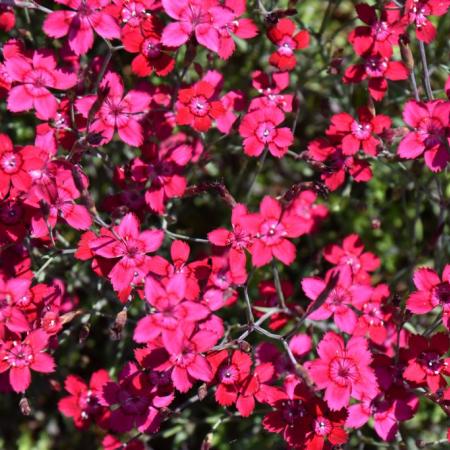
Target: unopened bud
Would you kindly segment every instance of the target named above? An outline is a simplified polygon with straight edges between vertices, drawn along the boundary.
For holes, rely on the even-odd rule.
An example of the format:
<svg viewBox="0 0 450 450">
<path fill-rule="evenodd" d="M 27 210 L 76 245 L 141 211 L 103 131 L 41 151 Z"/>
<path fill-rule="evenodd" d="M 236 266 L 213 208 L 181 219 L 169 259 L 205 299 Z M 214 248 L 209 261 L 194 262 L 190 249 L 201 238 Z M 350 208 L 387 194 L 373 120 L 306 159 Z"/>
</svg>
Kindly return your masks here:
<svg viewBox="0 0 450 450">
<path fill-rule="evenodd" d="M 81 327 L 78 339 L 79 339 L 79 343 L 82 344 L 88 337 L 90 332 L 90 328 L 89 325 L 86 324 Z"/>
<path fill-rule="evenodd" d="M 21 412 L 24 416 L 29 416 L 31 413 L 31 407 L 27 398 L 26 397 L 22 397 L 19 403 L 19 407 Z"/>
<path fill-rule="evenodd" d="M 198 389 L 198 396 L 200 401 L 202 401 L 206 398 L 208 391 L 207 387 L 205 383 L 203 383 Z"/>
<path fill-rule="evenodd" d="M 123 308 L 117 315 L 114 323 L 110 329 L 110 336 L 112 340 L 120 340 L 122 337 L 122 332 L 126 323 L 127 319 L 127 308 Z"/>
<path fill-rule="evenodd" d="M 400 50 L 402 58 L 403 61 L 409 70 L 411 71 L 413 70 L 415 65 L 414 62 L 414 58 L 410 47 L 408 41 L 406 37 L 402 36 L 399 41 L 400 46 Z"/>
<path fill-rule="evenodd" d="M 239 341 L 239 346 L 240 350 L 246 353 L 250 353 L 252 349 L 251 343 L 250 345 L 247 341 L 241 341 L 240 343 Z"/>
</svg>

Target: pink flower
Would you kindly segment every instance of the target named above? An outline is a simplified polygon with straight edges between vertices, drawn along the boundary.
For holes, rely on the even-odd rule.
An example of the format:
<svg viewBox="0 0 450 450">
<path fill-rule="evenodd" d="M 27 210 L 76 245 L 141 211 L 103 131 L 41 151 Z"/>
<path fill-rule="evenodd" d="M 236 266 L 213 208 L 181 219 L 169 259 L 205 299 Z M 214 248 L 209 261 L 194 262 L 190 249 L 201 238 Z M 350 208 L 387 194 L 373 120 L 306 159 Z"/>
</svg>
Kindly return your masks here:
<svg viewBox="0 0 450 450">
<path fill-rule="evenodd" d="M 220 37 L 218 53 L 222 59 L 227 59 L 234 53 L 236 46 L 233 37 L 233 35 L 241 39 L 249 39 L 255 37 L 258 33 L 258 29 L 251 19 L 238 17 L 246 13 L 246 0 L 225 0 L 223 3 L 223 7 L 231 11 L 233 18 L 226 24 L 218 28 Z"/>
<path fill-rule="evenodd" d="M 336 286 L 331 290 L 322 304 L 316 306 L 315 301 L 322 294 L 330 280 L 331 271 L 329 272 L 325 280 L 318 278 L 304 278 L 301 284 L 306 296 L 313 301 L 310 305 L 311 312 L 307 317 L 312 320 L 326 320 L 333 316 L 334 322 L 339 329 L 347 333 L 352 334 L 355 328 L 357 321 L 357 316 L 353 310 L 353 305 L 355 302 L 362 303 L 368 301 L 372 294 L 372 287 L 364 285 L 353 284 L 351 273 L 348 269 L 346 270 L 340 270 L 338 280 Z"/>
<path fill-rule="evenodd" d="M 26 56 L 18 53 L 10 57 L 5 59 L 5 67 L 7 72 L 11 79 L 15 84 L 9 92 L 7 102 L 7 109 L 13 112 L 17 112 L 28 111 L 34 108 L 39 119 L 48 120 L 55 117 L 58 107 L 58 103 L 55 97 L 48 89 L 66 90 L 72 88 L 77 82 L 77 75 L 58 68 L 56 60 L 52 52 L 44 49 L 34 51 L 32 58 Z"/>
<path fill-rule="evenodd" d="M 252 262 L 255 267 L 260 267 L 268 264 L 274 257 L 289 266 L 294 260 L 296 255 L 296 246 L 287 239 L 298 237 L 301 233 L 301 224 L 294 215 L 286 213 L 279 202 L 269 196 L 265 196 L 260 205 L 260 213 L 247 215 L 243 220 L 247 223 L 248 228 L 254 237 L 254 239 L 249 249 L 252 256 Z"/>
<path fill-rule="evenodd" d="M 356 283 L 366 284 L 370 284 L 370 276 L 369 272 L 373 272 L 379 268 L 381 261 L 376 255 L 371 252 L 366 252 L 360 237 L 356 234 L 351 234 L 343 239 L 342 246 L 336 244 L 332 244 L 325 247 L 323 254 L 324 258 L 329 262 L 333 264 L 340 270 L 344 269 L 347 267 L 351 269 L 351 273 L 353 278 Z"/>
<path fill-rule="evenodd" d="M 406 308 L 415 314 L 425 314 L 433 310 L 438 306 L 442 306 L 443 316 L 443 324 L 450 330 L 450 264 L 447 264 L 443 271 L 442 280 L 435 271 L 429 268 L 419 268 L 414 273 L 413 280 L 417 290 L 410 295 L 406 303 Z"/>
<path fill-rule="evenodd" d="M 450 358 L 445 358 L 444 355 L 448 354 L 450 339 L 447 333 L 437 333 L 428 339 L 424 336 L 416 335 L 409 336 L 407 353 L 408 363 L 403 374 L 403 378 L 420 386 L 427 386 L 433 393 L 447 386 L 446 377 L 450 376 Z"/>
<path fill-rule="evenodd" d="M 58 403 L 58 408 L 61 413 L 68 417 L 72 418 L 76 427 L 80 429 L 85 428 L 92 422 L 104 422 L 106 414 L 106 408 L 100 404 L 103 386 L 110 380 L 107 371 L 102 369 L 93 373 L 88 385 L 80 378 L 74 375 L 69 375 L 66 379 L 64 385 L 65 389 L 70 395 L 61 399 Z"/>
<path fill-rule="evenodd" d="M 284 121 L 284 114 L 278 107 L 272 108 L 267 107 L 250 112 L 244 116 L 239 127 L 239 133 L 244 139 L 243 145 L 245 154 L 252 156 L 259 156 L 267 146 L 272 155 L 279 158 L 285 155 L 289 146 L 294 142 L 294 137 L 290 129 L 286 127 L 276 128 L 280 123 Z"/>
<path fill-rule="evenodd" d="M 292 105 L 294 96 L 291 94 L 281 94 L 282 91 L 289 87 L 290 77 L 288 72 L 276 72 L 270 75 L 258 70 L 252 73 L 252 85 L 262 96 L 252 99 L 249 107 L 249 111 L 257 110 L 265 108 L 273 108 L 277 107 L 286 113 L 292 111 Z"/>
<path fill-rule="evenodd" d="M 167 46 L 172 47 L 179 47 L 187 42 L 194 33 L 199 44 L 214 52 L 218 53 L 220 44 L 220 36 L 219 29 L 225 26 L 234 20 L 235 15 L 231 9 L 226 8 L 219 6 L 217 0 L 162 0 L 162 4 L 166 13 L 177 21 L 168 24 L 164 29 L 162 35 L 162 43 Z"/>
<path fill-rule="evenodd" d="M 342 113 L 334 115 L 331 119 L 331 124 L 326 133 L 327 135 L 341 140 L 341 145 L 344 155 L 353 155 L 361 149 L 369 155 L 376 156 L 381 143 L 380 135 L 391 128 L 391 119 L 385 115 L 373 115 L 367 107 L 362 107 L 358 109 L 358 120 L 354 119 L 350 114 Z"/>
<path fill-rule="evenodd" d="M 139 121 L 150 104 L 151 98 L 147 92 L 135 90 L 130 90 L 125 96 L 123 83 L 119 75 L 112 72 L 108 72 L 101 83 L 99 88 L 103 89 L 106 95 L 101 104 L 89 129 L 90 132 L 101 134 L 102 138 L 98 145 L 104 145 L 112 140 L 116 128 L 120 138 L 129 145 L 139 147 L 143 142 L 143 132 L 142 127 Z M 83 117 L 88 118 L 95 102 L 99 101 L 99 97 L 95 95 L 89 95 L 76 100 L 76 107 Z"/>
<path fill-rule="evenodd" d="M 139 230 L 139 222 L 134 214 L 128 213 L 122 220 L 118 226 L 114 226 L 112 234 L 102 234 L 97 238 L 92 239 L 89 243 L 89 247 L 94 254 L 109 259 L 118 259 L 118 260 L 109 274 L 109 277 L 115 290 L 120 290 L 124 289 L 132 283 L 138 283 L 148 274 L 150 258 L 147 253 L 156 251 L 161 245 L 165 234 L 160 230 L 148 230 L 141 232 Z"/>
<path fill-rule="evenodd" d="M 309 47 L 309 41 L 310 37 L 307 30 L 296 32 L 296 25 L 290 18 L 281 18 L 274 26 L 269 29 L 268 34 L 269 39 L 279 48 L 270 56 L 269 62 L 281 71 L 287 70 L 289 71 L 295 69 L 296 62 L 295 51 Z"/>
<path fill-rule="evenodd" d="M 246 229 L 245 224 L 242 220 L 248 213 L 246 207 L 242 204 L 238 204 L 233 209 L 231 221 L 233 230 L 231 231 L 224 228 L 219 228 L 208 233 L 208 240 L 214 245 L 221 247 L 229 247 L 228 255 L 230 270 L 233 280 L 237 284 L 244 284 L 247 278 L 245 249 L 247 249 L 252 241 L 252 237 Z"/>
<path fill-rule="evenodd" d="M 338 410 L 349 405 L 350 397 L 359 398 L 363 394 L 371 398 L 375 397 L 379 391 L 374 371 L 370 366 L 372 358 L 365 339 L 360 337 L 352 337 L 346 345 L 341 337 L 333 332 L 328 332 L 320 342 L 317 349 L 320 358 L 305 364 L 312 378 L 319 390 L 326 389 L 324 398 L 331 410 Z"/>
<path fill-rule="evenodd" d="M 15 392 L 25 392 L 31 382 L 31 370 L 43 373 L 50 373 L 54 371 L 54 362 L 52 357 L 44 352 L 48 344 L 49 336 L 41 329 L 36 329 L 26 336 L 23 341 L 17 340 L 11 340 L 0 342 L 0 373 L 9 370 L 9 380 L 12 387 Z"/>
<path fill-rule="evenodd" d="M 176 389 L 181 392 L 187 392 L 192 386 L 195 380 L 201 380 L 207 382 L 211 381 L 213 375 L 210 364 L 202 353 L 212 349 L 218 338 L 217 334 L 204 330 L 195 331 L 193 324 L 182 322 L 178 327 L 175 333 L 168 339 L 164 339 L 164 346 L 168 353 L 169 357 L 167 361 L 155 369 L 158 370 L 166 370 L 172 367 L 171 378 Z"/>
<path fill-rule="evenodd" d="M 186 284 L 186 278 L 184 274 L 179 273 L 174 275 L 164 284 L 158 282 L 151 277 L 147 277 L 145 284 L 145 291 L 146 299 L 151 306 L 156 309 L 153 313 L 145 317 L 139 321 L 135 329 L 134 336 L 134 340 L 139 343 L 149 342 L 162 334 L 164 342 L 174 338 L 180 323 L 187 322 L 196 322 L 205 319 L 210 313 L 210 309 L 198 302 L 185 300 Z"/>
<path fill-rule="evenodd" d="M 288 209 L 301 221 L 302 234 L 309 234 L 317 230 L 320 224 L 328 215 L 328 208 L 323 204 L 316 203 L 317 198 L 317 194 L 310 190 L 304 190 L 298 195 Z"/>
<path fill-rule="evenodd" d="M 74 51 L 76 55 L 84 55 L 92 48 L 94 41 L 94 35 L 93 30 L 105 39 L 116 39 L 120 38 L 120 28 L 116 20 L 110 15 L 105 12 L 104 8 L 110 4 L 110 0 L 54 0 L 59 3 L 69 7 L 73 10 L 62 10 L 53 12 L 49 14 L 44 22 L 43 27 L 44 32 L 50 37 L 59 38 L 68 35 L 69 47 Z"/>
<path fill-rule="evenodd" d="M 450 142 L 449 131 L 450 102 L 439 100 L 424 103 L 411 100 L 406 103 L 404 107 L 403 116 L 404 121 L 413 129 L 403 138 L 398 147 L 398 155 L 404 158 L 411 159 L 415 159 L 424 153 L 425 163 L 433 172 L 443 171 L 450 159 L 450 154 L 447 148 Z"/>
<path fill-rule="evenodd" d="M 26 296 L 29 293 L 30 281 L 22 278 L 17 278 L 5 279 L 0 276 L 0 336 L 5 335 L 5 327 L 12 332 L 19 333 L 28 331 L 30 329 L 30 325 L 25 315 L 17 304 L 16 299 Z"/>
</svg>

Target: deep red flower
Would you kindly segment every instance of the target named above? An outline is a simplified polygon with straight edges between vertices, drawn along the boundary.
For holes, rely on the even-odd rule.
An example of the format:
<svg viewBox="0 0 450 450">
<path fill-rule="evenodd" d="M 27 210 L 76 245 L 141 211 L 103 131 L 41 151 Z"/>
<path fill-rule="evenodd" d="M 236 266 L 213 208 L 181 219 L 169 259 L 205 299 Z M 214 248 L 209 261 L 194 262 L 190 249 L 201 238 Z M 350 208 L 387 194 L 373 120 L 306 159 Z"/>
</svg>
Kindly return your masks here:
<svg viewBox="0 0 450 450">
<path fill-rule="evenodd" d="M 388 58 L 392 56 L 394 46 L 398 44 L 399 36 L 405 31 L 407 23 L 406 17 L 401 15 L 401 11 L 394 2 L 388 2 L 381 11 L 379 19 L 376 13 L 376 8 L 365 3 L 360 3 L 355 6 L 359 19 L 364 22 L 367 26 L 358 26 L 349 34 L 348 39 L 357 54 L 361 56 L 367 53 L 379 53 L 383 56 Z"/>
<path fill-rule="evenodd" d="M 437 333 L 428 339 L 426 337 L 418 335 L 410 335 L 408 342 L 408 348 L 407 352 L 408 364 L 403 374 L 403 378 L 420 386 L 426 385 L 432 392 L 436 392 L 437 390 L 446 386 L 447 384 L 445 376 L 450 376 L 450 357 L 445 358 L 444 355 L 448 354 L 450 339 L 447 333 Z"/>
<path fill-rule="evenodd" d="M 388 84 L 387 80 L 394 81 L 406 80 L 409 75 L 409 71 L 403 62 L 397 61 L 392 61 L 379 53 L 371 53 L 363 56 L 364 60 L 362 63 L 349 66 L 346 70 L 343 79 L 344 84 L 355 83 L 360 83 L 367 79 L 368 81 L 368 89 L 371 96 L 375 101 L 381 101 L 384 97 L 388 89 Z"/>
<path fill-rule="evenodd" d="M 76 427 L 80 429 L 86 428 L 93 422 L 99 422 L 104 425 L 106 415 L 106 408 L 100 404 L 103 386 L 111 380 L 106 370 L 102 369 L 93 373 L 88 385 L 79 377 L 75 375 L 69 375 L 66 379 L 64 385 L 65 389 L 70 395 L 61 399 L 58 403 L 58 408 L 61 413 L 68 417 L 72 418 Z"/>
</svg>

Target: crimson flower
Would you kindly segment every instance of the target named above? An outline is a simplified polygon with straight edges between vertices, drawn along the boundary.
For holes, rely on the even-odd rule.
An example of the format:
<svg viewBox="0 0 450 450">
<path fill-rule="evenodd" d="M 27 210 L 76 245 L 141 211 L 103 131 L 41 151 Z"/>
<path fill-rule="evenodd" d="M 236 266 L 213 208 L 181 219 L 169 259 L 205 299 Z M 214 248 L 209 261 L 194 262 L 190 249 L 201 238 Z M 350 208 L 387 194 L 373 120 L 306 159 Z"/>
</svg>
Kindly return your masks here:
<svg viewBox="0 0 450 450">
<path fill-rule="evenodd" d="M 414 100 L 410 100 L 405 104 L 403 112 L 403 120 L 413 129 L 403 138 L 398 147 L 398 155 L 404 158 L 410 159 L 414 159 L 424 154 L 425 162 L 428 167 L 434 172 L 442 171 L 450 160 L 450 154 L 448 148 L 450 141 L 449 133 L 450 121 L 450 102 L 438 100 L 427 102 L 418 102 Z"/>
<path fill-rule="evenodd" d="M 55 97 L 48 89 L 66 90 L 73 87 L 77 81 L 77 75 L 57 68 L 57 62 L 51 50 L 41 49 L 33 52 L 32 59 L 19 52 L 5 60 L 5 67 L 7 72 L 11 79 L 15 84 L 9 92 L 7 102 L 7 109 L 13 112 L 17 112 L 28 111 L 34 108 L 39 119 L 48 120 L 55 117 L 58 107 L 58 103 Z"/>
<path fill-rule="evenodd" d="M 69 375 L 64 382 L 64 388 L 70 395 L 61 399 L 58 403 L 58 408 L 61 413 L 68 417 L 72 418 L 76 427 L 80 429 L 88 427 L 90 423 L 100 421 L 102 424 L 105 419 L 106 413 L 106 408 L 100 404 L 103 386 L 111 380 L 106 370 L 101 369 L 93 373 L 91 377 L 88 385 L 79 377 L 75 375 Z"/>
<path fill-rule="evenodd" d="M 341 146 L 344 155 L 353 155 L 361 149 L 369 155 L 376 156 L 378 152 L 378 148 L 381 144 L 380 135 L 390 129 L 392 123 L 390 118 L 385 115 L 373 115 L 367 107 L 362 107 L 358 109 L 358 120 L 354 119 L 349 113 L 342 113 L 334 115 L 331 119 L 331 124 L 326 133 L 333 138 L 337 138 L 341 140 Z"/>
<path fill-rule="evenodd" d="M 349 66 L 346 70 L 343 79 L 344 84 L 355 83 L 360 83 L 367 79 L 368 81 L 368 89 L 371 96 L 375 101 L 381 101 L 384 97 L 388 88 L 388 84 L 387 80 L 394 81 L 406 80 L 409 75 L 409 71 L 402 61 L 392 61 L 379 53 L 371 53 L 363 55 L 364 61 L 359 64 Z"/>
<path fill-rule="evenodd" d="M 270 63 L 281 71 L 289 70 L 293 70 L 296 64 L 295 51 L 303 49 L 308 47 L 310 37 L 307 30 L 303 30 L 296 32 L 296 26 L 294 22 L 288 18 L 282 18 L 274 26 L 269 29 L 268 34 L 269 39 L 277 46 L 277 50 L 270 56 L 269 61 Z"/>
<path fill-rule="evenodd" d="M 216 88 L 209 82 L 203 79 L 191 86 L 179 90 L 176 115 L 176 122 L 180 125 L 189 125 L 196 130 L 200 132 L 206 132 L 211 126 L 213 121 L 226 112 L 220 100 L 214 100 L 216 93 Z"/>
<path fill-rule="evenodd" d="M 393 46 L 398 44 L 399 37 L 405 30 L 407 24 L 404 16 L 403 18 L 400 10 L 394 2 L 388 2 L 381 11 L 379 19 L 376 13 L 376 8 L 365 3 L 360 3 L 355 6 L 359 19 L 365 23 L 365 26 L 359 26 L 352 30 L 348 37 L 349 42 L 351 43 L 356 53 L 360 56 L 369 53 L 378 53 L 383 56 L 388 58 L 392 56 L 393 50 Z"/>
<path fill-rule="evenodd" d="M 450 6 L 450 0 L 406 0 L 405 5 L 405 14 L 408 19 L 409 23 L 416 25 L 416 38 L 426 43 L 433 41 L 436 35 L 436 28 L 427 17 L 432 16 L 441 16 L 447 13 Z"/>
<path fill-rule="evenodd" d="M 414 273 L 413 280 L 417 290 L 410 295 L 406 303 L 406 308 L 415 314 L 425 314 L 433 310 L 438 306 L 442 306 L 443 316 L 443 324 L 450 330 L 450 264 L 446 264 L 442 274 L 442 280 L 435 271 L 429 268 L 419 268 Z"/>
<path fill-rule="evenodd" d="M 50 373 L 54 371 L 54 361 L 52 357 L 44 352 L 48 344 L 49 336 L 41 329 L 36 329 L 28 334 L 22 341 L 18 340 L 8 340 L 0 343 L 0 373 L 5 372 L 9 370 L 9 381 L 13 390 L 18 393 L 25 392 L 31 382 L 31 370 L 43 373 Z"/>
<path fill-rule="evenodd" d="M 59 38 L 68 35 L 69 48 L 77 55 L 84 55 L 92 48 L 94 41 L 94 35 L 93 30 L 105 39 L 111 39 L 120 38 L 120 28 L 116 20 L 103 9 L 110 4 L 110 0 L 55 0 L 56 2 L 69 7 L 73 10 L 61 10 L 49 13 L 42 27 L 44 31 L 49 37 Z"/>
<path fill-rule="evenodd" d="M 270 75 L 258 70 L 252 73 L 252 86 L 262 95 L 251 100 L 249 111 L 251 111 L 266 108 L 279 108 L 284 112 L 292 112 L 292 105 L 294 96 L 291 94 L 281 94 L 282 91 L 289 87 L 290 77 L 288 72 L 276 72 Z"/>
<path fill-rule="evenodd" d="M 89 243 L 89 247 L 94 254 L 109 259 L 118 259 L 113 268 L 109 273 L 109 277 L 115 290 L 120 290 L 127 288 L 131 283 L 140 281 L 147 275 L 150 258 L 147 253 L 156 251 L 161 245 L 165 234 L 160 230 L 148 230 L 141 232 L 139 230 L 139 222 L 134 214 L 128 213 L 122 220 L 119 225 L 112 228 L 113 232 L 107 234 L 103 233 L 97 238 L 93 238 Z"/>
<path fill-rule="evenodd" d="M 14 147 L 10 137 L 4 134 L 0 134 L 0 199 L 5 198 L 11 186 L 21 192 L 26 192 L 31 188 L 32 182 L 32 178 L 30 172 L 41 168 L 43 164 L 41 160 L 37 157 L 34 146 L 18 147 Z"/>
<path fill-rule="evenodd" d="M 428 339 L 426 337 L 418 335 L 410 335 L 408 342 L 408 347 L 407 352 L 408 364 L 403 373 L 403 378 L 420 386 L 426 385 L 433 393 L 447 386 L 446 377 L 450 376 L 450 358 L 444 358 L 444 355 L 448 353 L 450 343 L 450 339 L 447 333 L 436 333 Z"/>
<path fill-rule="evenodd" d="M 322 169 L 321 178 L 329 190 L 333 191 L 339 188 L 344 183 L 347 172 L 357 182 L 368 182 L 372 177 L 372 171 L 368 162 L 357 158 L 356 156 L 345 156 L 340 147 L 336 147 L 325 138 L 319 138 L 312 141 L 308 144 L 308 156 L 314 161 L 318 162 Z"/>
<path fill-rule="evenodd" d="M 306 363 L 305 366 L 308 370 L 312 379 L 320 390 L 325 389 L 325 394 L 324 398 L 331 410 L 338 410 L 348 405 L 351 397 L 356 398 L 363 394 L 371 398 L 375 397 L 378 392 L 378 386 L 374 371 L 370 366 L 373 357 L 368 349 L 367 341 L 361 337 L 352 337 L 346 345 L 342 337 L 333 332 L 328 332 L 318 345 L 317 350 L 320 358 Z"/>
<path fill-rule="evenodd" d="M 266 107 L 248 113 L 244 117 L 239 127 L 239 133 L 244 139 L 244 153 L 250 156 L 259 156 L 267 146 L 273 156 L 280 158 L 285 155 L 289 146 L 294 142 L 294 137 L 291 130 L 287 127 L 276 128 L 283 121 L 285 117 L 282 111 L 278 107 L 272 108 Z"/>
<path fill-rule="evenodd" d="M 124 34 L 122 39 L 125 50 L 131 53 L 139 53 L 133 60 L 131 66 L 133 73 L 141 77 L 145 77 L 149 75 L 154 71 L 159 76 L 164 76 L 171 72 L 175 65 L 175 61 L 170 55 L 167 48 L 161 44 L 161 37 L 158 28 L 151 28 L 142 26 L 135 28 Z"/>
</svg>

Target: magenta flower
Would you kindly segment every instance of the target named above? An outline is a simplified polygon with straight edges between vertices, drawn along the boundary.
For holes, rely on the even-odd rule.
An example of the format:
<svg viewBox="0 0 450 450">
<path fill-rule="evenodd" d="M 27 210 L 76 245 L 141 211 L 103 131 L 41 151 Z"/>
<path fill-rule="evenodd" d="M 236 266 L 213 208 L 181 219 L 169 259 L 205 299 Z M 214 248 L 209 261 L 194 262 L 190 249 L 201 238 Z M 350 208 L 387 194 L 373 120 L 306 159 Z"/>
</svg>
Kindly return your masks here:
<svg viewBox="0 0 450 450">
<path fill-rule="evenodd" d="M 372 294 L 372 287 L 364 285 L 353 284 L 351 272 L 347 267 L 347 270 L 340 270 L 337 285 L 332 289 L 323 303 L 318 307 L 313 309 L 308 317 L 312 320 L 325 320 L 333 316 L 336 326 L 341 330 L 352 335 L 357 322 L 357 317 L 353 309 L 354 302 L 363 303 L 368 301 Z M 306 296 L 312 300 L 311 306 L 314 306 L 315 301 L 325 289 L 329 280 L 331 272 L 330 271 L 325 280 L 318 278 L 304 278 L 301 284 Z"/>
<path fill-rule="evenodd" d="M 280 123 L 284 121 L 284 114 L 278 107 L 269 107 L 260 109 L 250 112 L 244 116 L 239 128 L 239 133 L 244 139 L 244 153 L 250 156 L 259 156 L 267 146 L 272 155 L 279 158 L 286 154 L 288 147 L 294 142 L 294 137 L 291 131 L 288 127 L 276 128 Z"/>
<path fill-rule="evenodd" d="M 123 83 L 119 75 L 115 73 L 108 72 L 99 86 L 107 93 L 105 98 L 102 102 L 99 111 L 95 114 L 95 118 L 88 131 L 101 134 L 103 137 L 99 144 L 104 145 L 112 140 L 115 130 L 117 129 L 119 136 L 123 141 L 131 146 L 139 147 L 143 142 L 143 132 L 142 127 L 139 121 L 143 116 L 150 104 L 151 100 L 151 96 L 146 92 L 135 90 L 130 90 L 125 96 Z M 87 119 L 94 104 L 99 98 L 95 95 L 88 95 L 76 101 L 76 108 Z"/>
<path fill-rule="evenodd" d="M 31 382 L 31 370 L 43 373 L 50 373 L 54 371 L 54 362 L 52 357 L 44 352 L 48 344 L 49 336 L 41 329 L 37 329 L 28 334 L 23 341 L 17 340 L 12 340 L 4 341 L 0 346 L 0 373 L 9 370 L 9 379 L 11 386 L 16 393 L 25 392 Z"/>
<path fill-rule="evenodd" d="M 42 120 L 48 120 L 55 117 L 58 107 L 58 103 L 55 97 L 48 89 L 66 90 L 73 87 L 77 83 L 77 78 L 76 74 L 67 72 L 57 68 L 57 62 L 52 52 L 44 49 L 34 51 L 32 59 L 22 54 L 18 53 L 5 60 L 5 67 L 7 72 L 14 84 L 8 95 L 7 104 L 8 111 L 17 112 L 28 111 L 35 108 L 37 117 Z"/>
<path fill-rule="evenodd" d="M 59 38 L 68 35 L 69 48 L 77 55 L 84 55 L 92 48 L 94 41 L 94 35 L 93 30 L 105 39 L 116 39 L 120 38 L 120 28 L 116 20 L 110 15 L 104 11 L 104 8 L 110 4 L 110 0 L 55 0 L 56 2 L 69 7 L 73 10 L 61 10 L 50 13 L 44 22 L 43 27 L 44 32 L 50 37 Z"/>
<path fill-rule="evenodd" d="M 136 283 L 141 281 L 148 273 L 150 258 L 147 253 L 156 251 L 161 245 L 165 234 L 160 230 L 147 230 L 140 233 L 139 226 L 139 222 L 134 214 L 128 213 L 122 220 L 118 226 L 113 227 L 113 234 L 102 235 L 90 241 L 89 246 L 91 250 L 94 254 L 105 258 L 118 260 L 109 274 L 109 277 L 115 290 L 122 290 L 128 287 L 132 282 Z"/>
<path fill-rule="evenodd" d="M 433 270 L 429 268 L 419 268 L 414 273 L 413 280 L 417 290 L 411 294 L 407 300 L 406 305 L 408 310 L 415 314 L 426 314 L 441 305 L 443 313 L 443 324 L 450 330 L 450 264 L 446 264 L 442 274 L 442 278 Z"/>
<path fill-rule="evenodd" d="M 214 52 L 218 53 L 220 45 L 220 36 L 219 29 L 225 26 L 234 20 L 235 16 L 234 12 L 230 9 L 219 6 L 215 0 L 162 0 L 162 4 L 166 13 L 177 21 L 168 24 L 163 31 L 161 40 L 162 44 L 170 47 L 179 47 L 187 42 L 194 33 L 199 44 Z"/>
<path fill-rule="evenodd" d="M 404 158 L 410 159 L 414 159 L 424 154 L 425 162 L 428 167 L 434 172 L 440 172 L 445 168 L 450 160 L 450 154 L 448 148 L 450 141 L 449 132 L 450 102 L 439 100 L 424 103 L 411 100 L 405 104 L 403 114 L 403 119 L 413 130 L 408 133 L 401 141 L 398 148 L 398 155 Z"/>
<path fill-rule="evenodd" d="M 306 363 L 305 366 L 308 370 L 312 379 L 320 390 L 325 388 L 325 394 L 324 398 L 331 410 L 338 410 L 349 405 L 350 398 L 360 398 L 363 394 L 370 398 L 374 398 L 378 392 L 378 386 L 374 371 L 370 366 L 372 359 L 366 339 L 359 337 L 351 337 L 346 346 L 342 337 L 333 332 L 328 332 L 319 344 L 317 349 L 320 358 Z"/>
<path fill-rule="evenodd" d="M 252 262 L 255 267 L 260 267 L 266 265 L 274 258 L 279 260 L 286 265 L 290 265 L 294 261 L 296 254 L 296 246 L 287 238 L 294 238 L 300 236 L 302 229 L 302 224 L 295 215 L 285 213 L 282 208 L 281 204 L 275 199 L 269 196 L 265 196 L 260 205 L 260 212 L 256 214 L 249 214 L 241 219 L 247 226 L 254 239 L 249 249 L 252 256 Z"/>
</svg>

